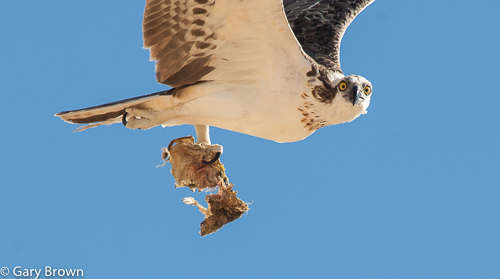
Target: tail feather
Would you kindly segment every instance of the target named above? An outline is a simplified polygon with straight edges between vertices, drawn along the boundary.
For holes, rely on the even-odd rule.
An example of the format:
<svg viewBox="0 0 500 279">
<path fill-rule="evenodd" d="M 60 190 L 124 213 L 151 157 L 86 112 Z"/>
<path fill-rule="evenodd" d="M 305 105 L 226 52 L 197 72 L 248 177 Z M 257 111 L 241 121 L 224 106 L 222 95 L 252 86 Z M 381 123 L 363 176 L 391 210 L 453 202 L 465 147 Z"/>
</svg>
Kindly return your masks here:
<svg viewBox="0 0 500 279">
<path fill-rule="evenodd" d="M 121 117 L 116 117 L 118 118 L 111 118 L 100 122 L 88 124 L 89 125 L 83 125 L 76 128 L 73 132 L 80 132 L 90 128 L 94 128 L 98 126 L 105 125 L 109 125 L 122 122 L 121 121 Z"/>
<path fill-rule="evenodd" d="M 90 124 L 88 125 L 78 127 L 75 132 L 103 125 L 109 125 L 121 122 L 121 118 L 122 118 L 126 108 L 134 107 L 149 108 L 153 109 L 160 104 L 164 104 L 161 100 L 162 98 L 169 97 L 173 94 L 174 89 L 169 89 L 171 90 L 162 91 L 150 94 L 100 105 L 82 109 L 69 111 L 63 111 L 54 115 L 69 123 L 76 124 Z"/>
</svg>

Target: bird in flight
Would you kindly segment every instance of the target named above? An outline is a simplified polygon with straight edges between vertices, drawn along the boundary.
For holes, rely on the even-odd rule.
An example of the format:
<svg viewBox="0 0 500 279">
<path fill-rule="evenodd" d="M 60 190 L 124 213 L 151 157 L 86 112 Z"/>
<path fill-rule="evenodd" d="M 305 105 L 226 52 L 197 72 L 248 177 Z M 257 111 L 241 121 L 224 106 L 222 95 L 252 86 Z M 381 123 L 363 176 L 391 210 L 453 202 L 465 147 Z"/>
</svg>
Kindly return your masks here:
<svg viewBox="0 0 500 279">
<path fill-rule="evenodd" d="M 83 109 L 61 112 L 55 115 L 67 122 L 86 125 L 78 127 L 77 131 L 102 125 L 121 123 L 129 129 L 147 129 L 158 126 L 194 125 L 197 135 L 197 142 L 210 145 L 209 125 L 278 142 L 292 142 L 304 139 L 320 128 L 352 121 L 367 111 L 373 90 L 371 83 L 362 76 L 354 75 L 344 76 L 340 66 L 340 44 L 345 31 L 354 18 L 375 0 L 147 0 L 143 20 L 143 35 L 144 47 L 150 50 L 150 58 L 156 62 L 156 77 L 158 82 L 172 87 L 164 91 Z"/>
</svg>

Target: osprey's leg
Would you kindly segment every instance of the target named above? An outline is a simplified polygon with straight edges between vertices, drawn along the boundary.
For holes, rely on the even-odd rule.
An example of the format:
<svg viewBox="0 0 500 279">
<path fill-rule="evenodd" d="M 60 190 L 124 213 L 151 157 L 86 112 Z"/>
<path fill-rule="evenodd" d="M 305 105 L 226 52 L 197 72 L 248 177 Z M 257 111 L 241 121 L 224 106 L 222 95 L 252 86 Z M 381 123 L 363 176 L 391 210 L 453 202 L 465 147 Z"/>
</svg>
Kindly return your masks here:
<svg viewBox="0 0 500 279">
<path fill-rule="evenodd" d="M 213 152 L 217 153 L 216 154 L 211 160 L 207 161 L 202 161 L 203 164 L 209 165 L 215 163 L 219 158 L 222 153 L 223 149 L 221 145 L 216 145 L 218 144 L 211 145 L 210 137 L 209 132 L 209 126 L 207 125 L 194 125 L 197 136 L 197 141 L 195 141 L 199 144 L 203 144 L 209 149 Z"/>
<path fill-rule="evenodd" d="M 206 145 L 211 145 L 210 137 L 209 132 L 209 126 L 207 125 L 194 125 L 197 137 L 196 143 L 202 144 L 202 143 Z"/>
</svg>

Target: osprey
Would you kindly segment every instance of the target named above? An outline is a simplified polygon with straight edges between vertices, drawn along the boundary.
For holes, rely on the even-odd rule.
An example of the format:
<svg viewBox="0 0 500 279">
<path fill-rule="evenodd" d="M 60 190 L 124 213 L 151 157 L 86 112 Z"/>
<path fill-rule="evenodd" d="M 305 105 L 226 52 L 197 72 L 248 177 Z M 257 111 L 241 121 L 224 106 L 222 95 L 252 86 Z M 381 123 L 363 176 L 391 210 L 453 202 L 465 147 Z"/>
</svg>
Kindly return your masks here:
<svg viewBox="0 0 500 279">
<path fill-rule="evenodd" d="M 321 127 L 349 122 L 366 113 L 372 93 L 372 84 L 366 79 L 357 75 L 344 76 L 339 61 L 340 43 L 346 29 L 355 17 L 374 0 L 161 0 L 147 0 L 143 20 L 143 33 L 144 47 L 149 49 L 151 60 L 156 61 L 156 77 L 158 82 L 173 87 L 169 90 L 78 110 L 60 112 L 55 115 L 70 123 L 87 125 L 78 127 L 77 132 L 101 125 L 120 123 L 131 129 L 147 129 L 157 126 L 194 125 L 197 135 L 197 142 L 210 145 L 209 125 L 279 142 L 292 142 L 304 139 Z"/>
</svg>

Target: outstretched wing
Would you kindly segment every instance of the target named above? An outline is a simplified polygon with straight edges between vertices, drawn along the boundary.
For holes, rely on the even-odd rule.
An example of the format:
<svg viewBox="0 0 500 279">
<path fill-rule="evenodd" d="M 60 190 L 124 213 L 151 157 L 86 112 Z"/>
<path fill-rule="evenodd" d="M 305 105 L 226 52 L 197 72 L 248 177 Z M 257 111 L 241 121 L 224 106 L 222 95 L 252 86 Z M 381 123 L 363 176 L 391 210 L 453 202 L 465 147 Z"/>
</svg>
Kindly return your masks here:
<svg viewBox="0 0 500 279">
<path fill-rule="evenodd" d="M 318 63 L 332 70 L 341 72 L 340 61 L 339 57 L 341 40 L 347 28 L 356 16 L 375 0 L 283 0 L 286 16 L 295 36 L 305 52 Z"/>
<path fill-rule="evenodd" d="M 151 59 L 156 61 L 157 82 L 176 87 L 207 80 L 226 81 L 229 74 L 232 82 L 239 78 L 247 81 L 257 77 L 273 78 L 272 70 L 284 64 L 298 68 L 305 59 L 285 17 L 281 0 L 257 0 L 245 1 L 223 0 L 147 0 L 143 22 L 143 31 L 144 47 L 149 48 Z M 252 76 L 242 77 L 249 73 L 257 74 Z M 285 53 L 282 57 L 277 53 Z"/>
<path fill-rule="evenodd" d="M 181 88 L 203 81 L 215 81 L 220 83 L 243 84 L 256 84 L 264 86 L 263 90 L 274 90 L 282 84 L 278 82 L 295 75 L 304 75 L 311 67 L 306 59 L 286 19 L 281 0 L 258 0 L 246 1 L 222 0 L 147 0 L 143 20 L 143 32 L 144 46 L 150 50 L 151 59 L 157 61 L 156 68 L 158 82 L 177 88 Z M 68 122 L 81 124 L 94 123 L 80 128 L 80 130 L 105 124 L 119 123 L 124 115 L 125 108 L 136 107 L 146 109 L 160 110 L 168 108 L 173 95 L 167 96 L 153 94 L 93 107 L 58 113 L 57 116 Z"/>
</svg>

